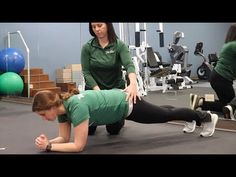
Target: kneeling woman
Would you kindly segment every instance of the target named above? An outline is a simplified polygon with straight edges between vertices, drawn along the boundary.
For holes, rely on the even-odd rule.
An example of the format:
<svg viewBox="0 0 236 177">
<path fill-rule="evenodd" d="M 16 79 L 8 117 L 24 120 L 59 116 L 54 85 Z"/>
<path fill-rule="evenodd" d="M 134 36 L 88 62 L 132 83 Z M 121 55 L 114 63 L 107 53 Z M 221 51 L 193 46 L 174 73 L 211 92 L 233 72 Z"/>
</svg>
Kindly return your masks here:
<svg viewBox="0 0 236 177">
<path fill-rule="evenodd" d="M 86 145 L 88 134 L 88 128 L 90 124 L 99 125 L 105 125 L 114 123 L 123 119 L 130 120 L 140 123 L 148 124 L 157 123 L 163 123 L 174 120 L 183 120 L 189 122 L 195 120 L 199 125 L 203 122 L 203 129 L 200 135 L 204 137 L 211 137 L 214 133 L 216 124 L 218 120 L 218 116 L 209 112 L 203 112 L 192 110 L 188 108 L 176 108 L 172 106 L 157 106 L 149 103 L 143 100 L 138 100 L 136 104 L 133 104 L 126 101 L 126 93 L 118 89 L 111 90 L 102 90 L 98 91 L 88 90 L 79 93 L 78 89 L 71 92 L 73 93 L 59 94 L 49 91 L 39 91 L 34 97 L 32 107 L 32 111 L 35 112 L 44 119 L 49 121 L 53 121 L 58 117 L 59 125 L 59 134 L 56 138 L 49 140 L 46 135 L 42 134 L 35 139 L 36 146 L 41 150 L 65 152 L 79 152 L 83 150 Z M 71 131 L 71 124 L 74 128 L 74 141 L 69 143 Z M 189 133 L 194 131 L 195 126 L 191 127 L 185 126 L 184 131 Z"/>
</svg>

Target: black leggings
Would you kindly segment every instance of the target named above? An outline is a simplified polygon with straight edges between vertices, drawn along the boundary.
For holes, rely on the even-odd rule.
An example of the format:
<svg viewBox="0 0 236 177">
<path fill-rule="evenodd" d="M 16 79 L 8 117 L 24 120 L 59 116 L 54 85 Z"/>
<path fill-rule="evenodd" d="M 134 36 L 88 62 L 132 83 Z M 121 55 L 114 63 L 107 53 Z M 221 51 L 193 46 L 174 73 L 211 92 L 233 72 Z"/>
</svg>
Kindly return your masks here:
<svg viewBox="0 0 236 177">
<path fill-rule="evenodd" d="M 201 105 L 202 110 L 209 110 L 218 112 L 222 112 L 222 108 L 230 102 L 235 96 L 235 92 L 233 86 L 233 82 L 226 79 L 220 75 L 214 70 L 211 73 L 209 81 L 210 81 L 211 86 L 214 90 L 216 93 L 219 100 L 215 100 L 214 102 L 208 102 L 204 101 L 202 107 Z"/>
<path fill-rule="evenodd" d="M 150 124 L 153 123 L 164 123 L 169 121 L 178 120 L 183 120 L 189 122 L 193 121 L 194 120 L 198 123 L 196 124 L 200 126 L 201 122 L 207 122 L 211 121 L 211 115 L 206 112 L 195 111 L 190 109 L 191 108 L 177 108 L 169 105 L 163 106 L 159 106 L 149 103 L 144 100 L 141 100 L 137 99 L 137 103 L 133 105 L 133 110 L 131 114 L 125 119 L 130 120 L 140 123 Z"/>
</svg>

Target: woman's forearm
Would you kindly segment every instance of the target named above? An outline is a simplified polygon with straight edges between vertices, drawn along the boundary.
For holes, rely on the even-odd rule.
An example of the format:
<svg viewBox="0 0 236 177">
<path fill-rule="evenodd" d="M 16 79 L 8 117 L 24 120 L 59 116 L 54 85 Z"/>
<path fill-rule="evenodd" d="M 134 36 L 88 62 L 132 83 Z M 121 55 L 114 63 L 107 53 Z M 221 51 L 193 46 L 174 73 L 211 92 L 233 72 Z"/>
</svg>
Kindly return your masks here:
<svg viewBox="0 0 236 177">
<path fill-rule="evenodd" d="M 135 84 L 136 86 L 137 82 L 136 75 L 135 73 L 129 73 L 128 77 L 129 77 L 130 84 Z"/>
<path fill-rule="evenodd" d="M 83 151 L 84 147 L 81 143 L 81 145 L 78 144 L 77 146 L 75 143 L 71 142 L 69 143 L 58 143 L 52 144 L 51 149 L 51 151 L 64 152 L 79 152 Z"/>
<path fill-rule="evenodd" d="M 48 141 L 51 143 L 66 143 L 66 142 L 65 138 L 61 137 L 57 137 Z"/>
</svg>

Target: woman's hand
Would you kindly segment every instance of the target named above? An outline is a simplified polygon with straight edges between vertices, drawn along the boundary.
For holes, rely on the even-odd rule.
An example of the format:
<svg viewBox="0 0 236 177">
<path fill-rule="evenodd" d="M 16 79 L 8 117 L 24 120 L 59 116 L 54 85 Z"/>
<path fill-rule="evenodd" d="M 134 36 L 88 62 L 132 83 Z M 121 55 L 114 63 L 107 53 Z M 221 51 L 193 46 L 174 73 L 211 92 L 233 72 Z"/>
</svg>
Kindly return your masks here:
<svg viewBox="0 0 236 177">
<path fill-rule="evenodd" d="M 127 101 L 129 100 L 129 103 L 134 102 L 132 103 L 136 104 L 136 99 L 138 96 L 139 100 L 141 100 L 140 96 L 138 94 L 136 74 L 134 73 L 129 73 L 128 77 L 130 82 L 130 83 L 123 91 L 127 92 L 126 102 Z"/>
<path fill-rule="evenodd" d="M 48 138 L 43 134 L 42 134 L 36 138 L 35 141 L 35 145 L 36 145 L 38 149 L 42 150 L 46 150 L 46 148 L 49 142 Z"/>
<path fill-rule="evenodd" d="M 129 101 L 129 103 L 134 102 L 132 103 L 136 104 L 136 98 L 138 97 L 140 101 L 141 99 L 137 92 L 137 84 L 133 83 L 130 84 L 130 85 L 126 87 L 123 91 L 127 92 L 126 102 L 127 101 Z"/>
<path fill-rule="evenodd" d="M 99 86 L 95 86 L 94 85 L 93 90 L 100 90 Z"/>
</svg>

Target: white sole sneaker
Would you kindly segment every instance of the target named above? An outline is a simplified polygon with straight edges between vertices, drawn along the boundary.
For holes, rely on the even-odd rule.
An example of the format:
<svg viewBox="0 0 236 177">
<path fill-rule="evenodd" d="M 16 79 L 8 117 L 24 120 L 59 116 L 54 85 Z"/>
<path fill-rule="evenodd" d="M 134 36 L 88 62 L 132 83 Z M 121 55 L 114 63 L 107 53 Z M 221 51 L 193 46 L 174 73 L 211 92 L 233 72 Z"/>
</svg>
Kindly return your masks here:
<svg viewBox="0 0 236 177">
<path fill-rule="evenodd" d="M 195 131 L 196 125 L 196 121 L 194 120 L 191 122 L 185 122 L 185 127 L 183 128 L 183 132 L 186 133 L 191 133 Z M 192 110 L 193 101 L 194 103 L 194 98 L 195 94 L 190 93 L 190 107 Z"/>
<path fill-rule="evenodd" d="M 183 132 L 186 133 L 190 133 L 194 132 L 194 131 L 196 127 L 196 121 L 194 120 L 191 122 L 187 122 L 185 123 L 185 127 L 183 128 Z"/>
<path fill-rule="evenodd" d="M 207 122 L 203 123 L 203 129 L 201 133 L 200 134 L 201 137 L 209 137 L 213 135 L 215 131 L 215 127 L 217 123 L 218 119 L 218 115 L 216 114 L 212 114 L 212 113 L 208 111 L 208 112 L 211 116 L 211 122 Z"/>
<path fill-rule="evenodd" d="M 233 112 L 233 108 L 229 105 L 223 107 L 223 112 L 224 116 L 226 119 L 230 119 L 235 120 Z"/>
</svg>

